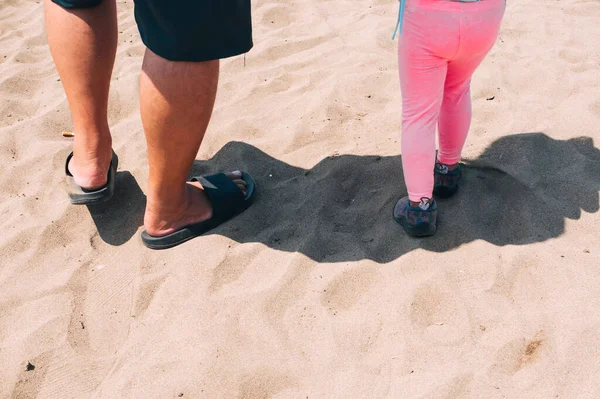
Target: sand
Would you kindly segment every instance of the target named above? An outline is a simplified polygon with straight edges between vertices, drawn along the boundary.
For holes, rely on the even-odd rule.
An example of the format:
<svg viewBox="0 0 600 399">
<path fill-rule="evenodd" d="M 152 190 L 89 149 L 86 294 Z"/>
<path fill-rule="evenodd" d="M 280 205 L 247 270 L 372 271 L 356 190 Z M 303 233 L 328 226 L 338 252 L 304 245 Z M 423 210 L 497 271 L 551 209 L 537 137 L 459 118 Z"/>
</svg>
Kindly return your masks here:
<svg viewBox="0 0 600 399">
<path fill-rule="evenodd" d="M 72 141 L 60 133 L 72 129 L 67 103 L 46 43 L 40 1 L 4 0 L 0 5 L 0 398 L 600 398 L 600 198 L 600 3 L 596 0 L 510 1 L 499 41 L 473 80 L 474 121 L 464 155 L 467 161 L 464 188 L 457 197 L 440 203 L 439 235 L 427 240 L 409 239 L 391 217 L 394 202 L 405 193 L 400 158 L 400 97 L 392 32 L 397 4 L 393 1 L 253 1 L 256 46 L 248 55 L 224 60 L 215 113 L 193 172 L 246 169 L 256 177 L 260 191 L 255 205 L 239 218 L 208 235 L 162 253 L 146 250 L 139 237 L 147 183 L 147 156 L 138 108 L 138 73 L 144 49 L 134 24 L 131 1 L 119 2 L 119 47 L 111 94 L 110 121 L 120 164 L 117 195 L 106 207 L 71 207 L 64 192 L 62 167 Z"/>
</svg>

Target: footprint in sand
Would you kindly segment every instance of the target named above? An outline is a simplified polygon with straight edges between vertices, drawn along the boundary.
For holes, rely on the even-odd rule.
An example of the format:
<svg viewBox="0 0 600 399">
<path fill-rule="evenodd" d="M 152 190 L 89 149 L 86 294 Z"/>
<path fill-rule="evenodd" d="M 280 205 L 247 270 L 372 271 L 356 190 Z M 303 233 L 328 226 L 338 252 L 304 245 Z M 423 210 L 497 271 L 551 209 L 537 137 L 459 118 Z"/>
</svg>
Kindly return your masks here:
<svg viewBox="0 0 600 399">
<path fill-rule="evenodd" d="M 134 277 L 138 267 L 123 264 L 118 262 L 101 265 L 94 261 L 88 261 L 86 265 L 81 267 L 69 283 L 75 302 L 69 332 L 69 339 L 72 344 L 79 348 L 79 352 L 93 352 L 97 354 L 114 354 L 114 352 L 128 336 L 131 319 Z"/>
<path fill-rule="evenodd" d="M 440 344 L 456 344 L 461 342 L 469 332 L 469 322 L 466 310 L 462 304 L 457 298 L 456 294 L 449 286 L 442 286 L 436 283 L 425 283 L 416 290 L 411 304 L 410 313 L 410 319 L 415 329 L 419 330 L 424 340 L 430 340 Z"/>
<path fill-rule="evenodd" d="M 591 104 L 590 103 L 589 109 L 591 113 L 597 117 L 600 117 L 600 101 L 596 101 Z"/>
<path fill-rule="evenodd" d="M 585 17 L 596 16 L 600 14 L 600 6 L 597 2 L 591 1 L 583 2 L 585 1 L 581 1 L 573 4 L 577 6 L 564 7 L 561 11 L 570 16 L 581 17 Z"/>
<path fill-rule="evenodd" d="M 230 250 L 226 257 L 214 268 L 213 272 L 212 281 L 209 287 L 210 292 L 214 292 L 219 291 L 222 287 L 239 279 L 243 274 L 249 265 L 248 259 L 255 259 L 262 250 L 259 246 L 248 250 L 237 247 L 235 248 Z"/>
<path fill-rule="evenodd" d="M 350 309 L 366 295 L 368 294 L 370 287 L 376 279 L 378 274 L 377 270 L 371 267 L 363 267 L 361 268 L 353 268 L 346 271 L 329 283 L 322 296 L 322 304 L 327 308 L 329 312 L 335 315 L 340 311 L 344 311 Z"/>
<path fill-rule="evenodd" d="M 51 363 L 52 356 L 52 352 L 47 352 L 23 363 L 23 370 L 17 379 L 17 382 L 11 394 L 11 399 L 32 398 L 38 397 L 47 373 L 49 367 Z"/>
<path fill-rule="evenodd" d="M 587 55 L 579 50 L 575 49 L 564 49 L 559 52 L 559 58 L 569 63 L 573 64 L 577 64 L 583 62 L 587 57 Z"/>
<path fill-rule="evenodd" d="M 433 387 L 427 395 L 421 397 L 421 399 L 429 399 L 452 398 L 465 398 L 470 397 L 470 389 L 474 379 L 472 374 L 462 374 L 441 385 Z"/>
<path fill-rule="evenodd" d="M 512 376 L 524 368 L 537 362 L 543 354 L 547 345 L 544 331 L 541 331 L 534 336 L 528 339 L 513 340 L 505 345 L 498 351 L 495 364 L 491 368 L 491 372 Z"/>
<path fill-rule="evenodd" d="M 271 63 L 273 63 L 281 59 L 291 56 L 295 56 L 306 51 L 319 51 L 315 48 L 331 39 L 331 35 L 317 37 L 292 40 L 288 40 L 288 42 L 283 44 L 272 46 L 262 52 L 261 57 L 263 57 Z"/>
<path fill-rule="evenodd" d="M 306 294 L 307 285 L 309 284 L 310 274 L 313 267 L 306 259 L 299 258 L 293 265 L 290 265 L 288 270 L 281 278 L 281 280 L 272 296 L 266 302 L 264 308 L 264 315 L 273 328 L 275 328 L 281 338 L 287 339 L 291 333 L 285 321 L 286 313 L 295 305 L 293 304 Z"/>
<path fill-rule="evenodd" d="M 290 14 L 290 10 L 288 6 L 279 4 L 269 6 L 265 7 L 266 9 L 262 15 L 261 22 L 261 26 L 269 28 L 280 28 L 285 27 L 290 25 L 291 19 Z"/>
<path fill-rule="evenodd" d="M 158 290 L 166 280 L 167 276 L 165 275 L 150 280 L 142 283 L 137 296 L 134 312 L 135 317 L 139 317 L 143 315 L 148 308 L 152 302 Z"/>
<path fill-rule="evenodd" d="M 254 371 L 243 380 L 240 385 L 238 391 L 239 391 L 238 398 L 271 398 L 285 390 L 290 388 L 294 388 L 296 384 L 289 376 L 276 370 L 264 367 Z"/>
</svg>

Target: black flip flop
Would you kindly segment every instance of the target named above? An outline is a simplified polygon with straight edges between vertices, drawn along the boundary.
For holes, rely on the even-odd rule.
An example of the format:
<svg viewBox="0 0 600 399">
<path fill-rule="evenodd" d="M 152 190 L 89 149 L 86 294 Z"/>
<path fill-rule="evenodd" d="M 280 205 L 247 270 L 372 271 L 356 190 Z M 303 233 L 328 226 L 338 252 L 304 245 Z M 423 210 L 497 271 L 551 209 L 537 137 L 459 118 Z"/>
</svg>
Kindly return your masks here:
<svg viewBox="0 0 600 399">
<path fill-rule="evenodd" d="M 65 167 L 65 172 L 67 177 L 68 193 L 71 204 L 78 205 L 91 205 L 104 202 L 110 200 L 114 194 L 116 174 L 118 166 L 118 158 L 115 152 L 113 150 L 111 163 L 108 171 L 107 182 L 103 187 L 91 190 L 85 189 L 76 184 L 73 177 L 68 168 L 70 160 L 73 156 L 73 152 L 70 153 L 66 160 Z"/>
<path fill-rule="evenodd" d="M 238 186 L 225 174 L 221 173 L 209 176 L 197 177 L 193 178 L 192 181 L 198 181 L 203 187 L 213 207 L 213 215 L 211 219 L 184 227 L 177 231 L 162 237 L 154 237 L 150 235 L 144 230 L 141 235 L 144 245 L 151 249 L 167 249 L 176 246 L 196 237 L 200 236 L 233 218 L 249 208 L 253 201 L 255 196 L 255 189 L 256 185 L 254 180 L 247 172 L 242 172 L 242 178 L 246 183 L 246 196 L 244 197 L 242 192 Z"/>
</svg>

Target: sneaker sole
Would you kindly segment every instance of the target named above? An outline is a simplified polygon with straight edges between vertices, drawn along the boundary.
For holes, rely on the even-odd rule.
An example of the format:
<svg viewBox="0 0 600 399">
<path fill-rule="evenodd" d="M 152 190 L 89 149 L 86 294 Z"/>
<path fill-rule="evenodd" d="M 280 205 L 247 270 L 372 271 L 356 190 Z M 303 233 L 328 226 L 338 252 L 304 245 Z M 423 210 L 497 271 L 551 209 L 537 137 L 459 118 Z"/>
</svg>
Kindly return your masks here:
<svg viewBox="0 0 600 399">
<path fill-rule="evenodd" d="M 405 218 L 398 218 L 400 219 L 394 218 L 404 229 L 407 234 L 413 237 L 424 237 L 433 236 L 437 230 L 436 226 L 430 223 L 420 223 L 416 225 L 409 225 Z"/>
</svg>

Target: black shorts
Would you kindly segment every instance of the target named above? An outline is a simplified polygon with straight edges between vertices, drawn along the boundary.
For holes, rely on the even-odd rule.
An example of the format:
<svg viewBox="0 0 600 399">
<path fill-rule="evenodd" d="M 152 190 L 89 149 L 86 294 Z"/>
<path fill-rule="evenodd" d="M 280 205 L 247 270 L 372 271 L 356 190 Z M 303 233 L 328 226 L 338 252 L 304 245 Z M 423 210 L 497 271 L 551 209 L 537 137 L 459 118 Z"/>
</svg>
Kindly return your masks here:
<svg viewBox="0 0 600 399">
<path fill-rule="evenodd" d="M 198 62 L 225 58 L 248 52 L 252 48 L 251 5 L 250 0 L 135 0 L 135 17 L 143 42 L 151 51 L 168 60 Z M 86 8 L 98 6 L 104 0 L 51 0 L 57 4 L 68 9 Z"/>
</svg>

